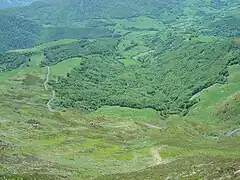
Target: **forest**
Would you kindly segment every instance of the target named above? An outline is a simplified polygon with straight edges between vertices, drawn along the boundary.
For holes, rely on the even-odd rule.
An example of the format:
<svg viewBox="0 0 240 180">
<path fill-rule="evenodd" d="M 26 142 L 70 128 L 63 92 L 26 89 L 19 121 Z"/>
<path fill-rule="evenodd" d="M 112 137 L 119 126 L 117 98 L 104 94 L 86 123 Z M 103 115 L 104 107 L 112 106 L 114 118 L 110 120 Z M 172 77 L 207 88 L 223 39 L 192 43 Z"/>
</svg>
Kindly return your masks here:
<svg viewBox="0 0 240 180">
<path fill-rule="evenodd" d="M 38 39 L 41 33 L 41 26 L 37 23 L 33 21 L 29 20 L 26 19 L 19 16 L 12 15 L 8 15 L 8 14 L 4 12 L 0 12 L 0 17 L 1 15 L 0 22 L 0 48 L 0 52 L 3 52 L 12 49 L 20 49 L 25 48 L 32 47 L 37 44 Z"/>
<path fill-rule="evenodd" d="M 25 4 L 32 0 L 5 0 L 0 2 L 0 175 L 0 179 L 39 179 L 43 180 L 90 179 L 198 179 L 240 179 L 239 169 L 240 165 L 239 140 L 240 106 L 240 0 L 93 0 L 38 0 Z"/>
<path fill-rule="evenodd" d="M 228 37 L 235 37 L 239 36 L 239 17 L 233 13 L 229 13 L 225 16 L 223 11 L 219 15 L 224 17 L 218 20 L 216 13 L 226 6 L 231 7 L 237 6 L 237 2 L 233 1 L 225 2 L 217 0 L 205 1 L 201 3 L 197 1 L 187 2 L 184 0 L 172 0 L 168 2 L 155 0 L 151 0 L 147 2 L 140 0 L 130 1 L 126 0 L 119 2 L 112 0 L 109 1 L 105 0 L 100 1 L 96 0 L 86 1 L 82 0 L 68 1 L 58 1 L 53 0 L 49 1 L 35 1 L 28 6 L 13 7 L 0 10 L 1 19 L 0 20 L 0 51 L 5 51 L 11 49 L 16 49 L 29 48 L 42 43 L 66 38 L 89 39 L 112 37 L 119 37 L 126 33 L 137 29 L 141 31 L 148 30 L 158 31 L 154 28 L 146 28 L 126 27 L 124 31 L 116 31 L 116 20 L 132 19 L 136 17 L 148 17 L 156 20 L 161 19 L 161 23 L 170 27 L 175 31 L 180 31 L 174 28 L 174 22 L 181 20 L 186 21 L 188 18 L 186 12 L 184 11 L 185 5 L 193 8 L 193 12 L 191 15 L 195 20 L 191 21 L 192 25 L 186 25 L 185 30 L 186 32 L 205 35 L 212 35 Z M 213 10 L 209 14 L 200 9 L 204 7 Z M 76 3 L 81 5 L 76 7 Z"/>
<path fill-rule="evenodd" d="M 15 69 L 16 69 L 22 66 L 28 66 L 28 64 L 30 60 L 30 57 L 35 53 L 0 53 L 0 72 L 9 71 Z"/>
<path fill-rule="evenodd" d="M 225 41 L 216 41 L 205 43 L 200 43 L 195 41 L 187 42 L 180 38 L 175 35 L 171 35 L 171 39 L 165 41 L 158 36 L 152 39 L 152 42 L 146 41 L 152 46 L 156 45 L 157 52 L 147 57 L 139 58 L 137 64 L 129 66 L 125 66 L 120 60 L 122 59 L 121 54 L 117 48 L 112 49 L 113 54 L 100 53 L 96 56 L 92 55 L 87 57 L 83 52 L 80 56 L 89 59 L 79 64 L 81 65 L 70 72 L 66 78 L 59 77 L 57 83 L 52 82 L 52 86 L 56 89 L 59 99 L 57 106 L 70 107 L 76 107 L 81 109 L 90 111 L 95 110 L 105 105 L 138 108 L 145 108 L 150 107 L 164 114 L 173 114 L 177 113 L 186 114 L 188 110 L 196 101 L 190 101 L 191 97 L 202 90 L 216 83 L 223 83 L 227 82 L 228 72 L 227 67 L 231 64 L 239 64 L 239 50 L 231 42 Z M 173 49 L 167 50 L 161 47 L 170 47 L 169 42 L 174 43 Z M 66 49 L 60 52 L 67 55 L 69 51 Z M 57 59 L 66 59 L 59 56 Z M 162 53 L 161 57 L 156 54 Z"/>
<path fill-rule="evenodd" d="M 81 57 L 85 57 L 89 55 L 93 55 L 97 54 L 100 55 L 105 54 L 109 54 L 116 49 L 115 48 L 115 47 L 117 43 L 117 39 L 103 39 L 101 40 L 92 40 L 94 41 L 83 40 L 71 43 L 71 44 L 55 46 L 53 47 L 44 49 L 44 55 L 45 59 L 41 64 L 41 66 L 52 65 L 56 64 L 64 60 L 66 60 L 70 58 Z"/>
<path fill-rule="evenodd" d="M 220 4 L 213 1 L 209 4 L 201 4 L 194 2 L 199 6 L 195 9 L 196 13 L 192 16 L 196 19 L 201 18 L 201 22 L 193 21 L 192 25 L 184 27 L 184 33 L 182 28 L 174 25 L 175 21 L 184 21 L 186 17 L 183 10 L 184 1 L 172 1 L 168 3 L 162 2 L 152 6 L 156 1 L 152 0 L 144 4 L 142 1 L 118 3 L 121 7 L 130 6 L 136 10 L 125 9 L 124 13 L 120 11 L 114 11 L 110 9 L 110 3 L 102 7 L 106 3 L 92 0 L 92 2 L 78 1 L 84 8 L 76 9 L 73 0 L 58 4 L 54 2 L 50 4 L 45 1 L 34 2 L 29 6 L 17 7 L 2 10 L 1 27 L 1 41 L 4 45 L 0 47 L 2 51 L 13 49 L 28 48 L 45 42 L 49 42 L 67 38 L 78 39 L 77 42 L 45 48 L 43 49 L 44 59 L 40 64 L 41 67 L 54 65 L 72 58 L 82 57 L 86 60 L 69 73 L 67 77 L 58 77 L 58 81 L 50 83 L 56 91 L 58 98 L 55 103 L 57 107 L 76 107 L 88 111 L 93 111 L 105 105 L 138 108 L 152 108 L 164 114 L 186 114 L 188 110 L 196 101 L 190 101 L 191 97 L 206 88 L 216 83 L 226 83 L 228 75 L 227 66 L 239 63 L 239 46 L 233 38 L 238 37 L 238 18 L 233 15 L 229 15 L 217 21 L 215 14 L 207 15 L 197 8 L 204 6 L 213 8 L 217 11 L 227 5 Z M 21 66 L 21 64 L 26 64 L 26 60 L 29 56 L 22 55 L 11 60 L 8 55 L 2 55 L 2 71 L 10 70 Z M 145 15 L 155 19 L 165 17 L 153 27 L 148 27 L 124 24 L 124 21 L 133 21 L 135 17 L 140 17 Z M 131 52 L 137 52 L 141 47 L 154 53 L 135 57 Z M 126 40 L 129 35 L 139 33 L 139 39 Z M 81 12 L 81 16 L 76 16 L 71 9 Z M 129 61 L 135 62 L 129 66 L 124 63 Z M 229 2 L 228 6 L 236 4 L 233 2 Z M 211 35 L 219 38 L 209 39 Z M 100 15 L 103 19 L 95 19 Z M 227 28 L 229 23 L 234 25 Z M 57 12 L 51 15 L 52 10 Z M 208 39 L 201 40 L 202 36 Z M 95 11 L 90 14 L 90 9 Z M 48 15 L 43 17 L 43 12 Z M 137 23 L 141 24 L 144 19 Z M 144 8 L 137 8 L 144 5 Z M 170 14 L 172 18 L 167 18 Z M 211 23 L 206 23 L 211 19 Z M 145 11 L 150 8 L 150 11 Z"/>
</svg>

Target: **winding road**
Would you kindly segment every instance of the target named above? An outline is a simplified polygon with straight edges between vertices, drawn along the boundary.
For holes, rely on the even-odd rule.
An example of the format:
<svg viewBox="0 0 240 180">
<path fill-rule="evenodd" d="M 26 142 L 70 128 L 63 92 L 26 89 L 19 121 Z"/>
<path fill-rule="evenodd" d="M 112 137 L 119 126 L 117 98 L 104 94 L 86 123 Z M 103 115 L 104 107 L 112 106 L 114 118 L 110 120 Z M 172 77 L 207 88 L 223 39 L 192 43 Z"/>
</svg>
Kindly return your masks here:
<svg viewBox="0 0 240 180">
<path fill-rule="evenodd" d="M 228 135 L 225 136 L 230 136 L 234 134 L 239 131 L 240 131 L 240 128 L 236 129 L 226 134 Z"/>
<path fill-rule="evenodd" d="M 151 152 L 153 159 L 154 165 L 158 165 L 162 163 L 162 159 L 160 155 L 160 152 L 158 152 L 162 149 L 160 148 L 153 147 L 152 149 L 151 147 Z"/>
<path fill-rule="evenodd" d="M 50 103 L 54 100 L 55 96 L 55 92 L 53 91 L 52 91 L 52 95 L 50 100 L 48 101 L 47 106 L 49 111 L 51 112 L 55 112 L 55 110 L 51 108 L 51 107 Z"/>
<path fill-rule="evenodd" d="M 154 147 L 150 149 L 152 150 L 150 150 L 153 160 L 153 166 L 155 166 L 161 164 L 166 164 L 172 161 L 173 160 L 175 159 L 168 159 L 170 158 L 164 159 L 160 156 L 160 151 L 167 147 L 168 146 L 164 145 L 160 147 Z"/>
<path fill-rule="evenodd" d="M 53 91 L 52 90 L 52 94 L 50 99 L 47 104 L 48 110 L 51 112 L 55 112 L 55 110 L 51 108 L 51 105 L 50 105 L 53 100 L 54 100 L 55 96 L 55 92 Z M 46 80 L 44 82 L 44 86 L 45 90 L 48 90 L 48 84 L 50 72 L 50 68 L 51 67 L 47 66 L 47 71 Z M 236 129 L 226 134 L 226 136 L 231 136 L 236 133 L 240 131 L 240 128 Z M 150 123 L 146 123 L 144 124 L 150 128 L 161 129 L 163 129 L 159 127 L 151 124 Z M 160 158 L 155 158 L 158 159 Z M 151 50 L 150 52 L 152 52 Z M 149 53 L 148 51 L 147 53 Z"/>
<path fill-rule="evenodd" d="M 47 84 L 49 80 L 50 71 L 50 67 L 48 65 L 47 70 L 47 72 L 46 79 L 44 83 L 44 86 L 45 90 L 48 90 Z"/>
<path fill-rule="evenodd" d="M 145 123 L 146 126 L 153 129 L 163 129 L 159 127 L 151 124 L 149 123 Z"/>
<path fill-rule="evenodd" d="M 54 100 L 55 96 L 55 92 L 53 91 L 52 90 L 52 94 L 50 99 L 47 104 L 48 110 L 51 112 L 55 112 L 55 110 L 51 108 L 51 105 L 50 105 L 53 100 Z M 46 80 L 44 82 L 44 86 L 45 90 L 48 90 L 48 86 L 47 86 L 49 79 L 50 72 L 50 68 L 48 65 L 47 70 Z"/>
</svg>

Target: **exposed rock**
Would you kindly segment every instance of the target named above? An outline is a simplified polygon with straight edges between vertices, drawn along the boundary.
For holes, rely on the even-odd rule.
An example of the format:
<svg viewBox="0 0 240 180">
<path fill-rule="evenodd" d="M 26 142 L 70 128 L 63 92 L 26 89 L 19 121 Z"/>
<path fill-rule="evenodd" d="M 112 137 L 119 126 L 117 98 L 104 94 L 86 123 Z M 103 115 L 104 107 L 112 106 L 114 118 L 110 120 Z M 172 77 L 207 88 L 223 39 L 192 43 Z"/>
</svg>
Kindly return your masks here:
<svg viewBox="0 0 240 180">
<path fill-rule="evenodd" d="M 240 170 L 236 171 L 235 170 L 234 175 L 236 175 L 240 176 Z"/>
<path fill-rule="evenodd" d="M 32 125 L 41 125 L 41 124 L 38 120 L 32 119 L 29 120 L 25 122 Z"/>
<path fill-rule="evenodd" d="M 95 151 L 95 149 L 94 148 L 90 148 L 88 149 L 80 150 L 79 153 L 91 153 Z"/>
</svg>

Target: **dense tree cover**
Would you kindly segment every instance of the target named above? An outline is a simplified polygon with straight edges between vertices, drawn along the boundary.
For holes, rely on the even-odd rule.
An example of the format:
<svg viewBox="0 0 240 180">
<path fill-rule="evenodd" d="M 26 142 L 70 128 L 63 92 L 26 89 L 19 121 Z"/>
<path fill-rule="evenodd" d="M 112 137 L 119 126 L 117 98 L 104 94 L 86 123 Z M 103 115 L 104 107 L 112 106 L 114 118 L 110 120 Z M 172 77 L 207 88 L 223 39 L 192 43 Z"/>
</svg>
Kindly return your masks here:
<svg viewBox="0 0 240 180">
<path fill-rule="evenodd" d="M 165 113 L 186 113 L 188 108 L 194 103 L 189 100 L 191 96 L 199 92 L 204 88 L 208 87 L 217 82 L 222 83 L 226 82 L 228 74 L 227 65 L 233 61 L 239 58 L 239 52 L 230 42 L 226 41 L 201 42 L 195 41 L 185 41 L 187 40 L 169 33 L 169 39 L 165 40 L 160 37 L 156 37 L 152 39 L 145 39 L 148 43 L 155 47 L 156 52 L 138 59 L 138 64 L 126 67 L 121 61 L 121 53 L 116 49 L 113 50 L 114 54 L 110 56 L 102 53 L 101 55 L 88 57 L 87 61 L 82 62 L 80 66 L 72 71 L 66 78 L 61 77 L 53 86 L 56 91 L 59 98 L 58 106 L 71 107 L 77 107 L 89 110 L 94 110 L 104 105 L 115 105 L 138 108 L 151 107 Z"/>
<path fill-rule="evenodd" d="M 228 68 L 229 65 L 240 64 L 239 38 L 234 36 L 238 36 L 238 10 L 233 5 L 235 0 L 168 0 L 121 0 L 40 0 L 29 6 L 4 10 L 1 22 L 0 50 L 30 47 L 39 43 L 65 38 L 84 38 L 88 40 L 73 41 L 69 40 L 44 44 L 31 50 L 0 54 L 0 71 L 6 71 L 26 65 L 31 59 L 30 68 L 22 68 L 20 75 L 18 70 L 12 72 L 9 79 L 7 73 L 3 73 L 3 81 L 12 83 L 2 85 L 0 110 L 2 135 L 0 141 L 0 149 L 3 149 L 0 167 L 0 176 L 7 178 L 74 179 L 93 179 L 95 175 L 115 173 L 119 165 L 132 172 L 151 165 L 155 167 L 123 175 L 110 175 L 109 179 L 120 178 L 126 179 L 183 178 L 230 178 L 238 169 L 238 150 L 239 142 L 237 137 L 220 137 L 216 139 L 208 136 L 217 136 L 226 130 L 239 124 L 239 92 L 238 74 L 239 66 Z M 50 87 L 57 93 L 51 106 L 60 107 L 53 113 L 48 111 L 46 104 L 49 100 L 50 93 L 43 88 L 44 68 L 37 68 L 42 57 L 41 67 L 58 64 L 50 69 Z M 151 151 L 155 162 L 154 149 L 160 152 L 162 160 L 170 161 L 162 166 L 155 166 L 147 152 Z M 96 112 L 82 115 L 79 110 L 93 111 L 104 105 L 140 108 L 152 108 L 158 111 L 113 107 L 102 108 Z M 165 121 L 159 115 L 168 115 L 173 113 L 186 114 L 190 106 L 201 100 L 189 113 L 186 117 L 172 116 Z M 192 96 L 215 83 L 225 83 L 229 79 L 230 84 L 215 86 L 197 96 L 196 101 L 190 100 Z M 32 56 L 31 51 L 37 51 L 41 56 Z M 163 130 L 155 130 L 151 128 L 154 124 Z M 232 76 L 227 78 L 229 68 Z M 54 77 L 60 73 L 65 77 Z M 155 146 L 165 144 L 167 148 Z M 215 127 L 220 121 L 225 123 Z M 86 159 L 84 165 L 80 159 Z M 61 109 L 62 106 L 71 109 Z M 107 175 L 102 179 L 108 179 Z"/>
<path fill-rule="evenodd" d="M 42 0 L 34 2 L 28 6 L 16 7 L 6 9 L 1 11 L 0 30 L 0 51 L 5 51 L 11 49 L 19 49 L 32 47 L 39 43 L 62 39 L 63 38 L 91 38 L 110 37 L 119 36 L 119 34 L 114 32 L 111 28 L 111 31 L 104 26 L 109 25 L 113 25 L 115 24 L 107 21 L 112 18 L 128 18 L 141 15 L 154 16 L 158 16 L 170 10 L 173 15 L 181 10 L 175 7 L 180 5 L 182 1 L 180 0 L 173 0 L 170 2 L 159 1 L 153 0 L 146 2 L 141 0 L 127 1 L 117 1 L 113 0 L 109 1 L 103 0 L 93 0 L 89 1 L 81 0 L 75 0 L 61 1 L 54 0 L 46 1 Z M 105 18 L 105 21 L 98 21 Z M 84 26 L 86 27 L 81 27 L 80 25 Z"/>
<path fill-rule="evenodd" d="M 30 56 L 34 55 L 32 54 L 34 53 L 0 53 L 0 72 L 7 71 L 18 68 L 19 67 L 23 65 L 27 65 L 30 60 Z"/>
<path fill-rule="evenodd" d="M 70 27 L 43 27 L 36 22 L 32 20 L 28 20 L 17 15 L 8 15 L 5 13 L 0 13 L 1 18 L 0 19 L 0 40 L 1 38 L 0 45 L 0 51 L 5 51 L 11 49 L 20 49 L 32 47 L 42 42 L 46 42 L 68 38 L 76 38 L 80 39 L 93 38 L 116 37 L 120 36 L 112 30 L 104 28 L 92 28 Z"/>
<path fill-rule="evenodd" d="M 64 39 L 71 39 L 78 38 L 76 39 L 98 38 L 115 37 L 119 36 L 118 33 L 114 33 L 114 30 L 110 30 L 106 28 L 92 28 L 74 27 L 70 27 L 62 26 L 60 27 L 52 27 L 44 28 L 44 35 L 41 40 L 42 41 L 44 42 L 49 41 Z"/>
<path fill-rule="evenodd" d="M 184 0 L 174 0 L 168 1 L 151 0 L 147 1 L 139 0 L 131 0 L 133 1 L 125 0 L 120 1 L 112 0 L 55 0 L 43 0 L 40 2 L 36 2 L 32 3 L 29 7 L 25 7 L 14 9 L 15 13 L 39 20 L 47 24 L 56 25 L 69 25 L 82 24 L 84 21 L 92 19 L 102 19 L 127 18 L 134 17 L 142 15 L 157 17 L 166 13 L 170 13 L 175 16 L 183 10 L 178 7 L 184 3 Z"/>
<path fill-rule="evenodd" d="M 0 52 L 12 49 L 18 49 L 29 48 L 34 46 L 40 43 L 46 42 L 68 38 L 75 38 L 80 39 L 95 38 L 118 37 L 120 36 L 119 33 L 116 33 L 112 30 L 102 27 L 97 28 L 95 27 L 90 27 L 68 26 L 44 27 L 38 22 L 34 20 L 23 18 L 22 15 L 10 15 L 6 12 L 0 12 L 0 17 L 1 15 L 0 22 Z"/>
<path fill-rule="evenodd" d="M 30 20 L 28 20 L 19 16 L 12 15 L 8 15 L 0 12 L 0 51 L 5 51 L 11 49 L 15 49 L 26 48 L 34 46 L 36 44 L 41 32 L 41 26 L 34 22 Z"/>
<path fill-rule="evenodd" d="M 115 20 L 124 19 L 130 19 L 134 17 L 144 16 L 153 18 L 159 21 L 165 25 L 174 29 L 171 24 L 173 24 L 180 20 L 186 21 L 189 17 L 185 10 L 186 8 L 190 8 L 193 13 L 189 15 L 196 19 L 191 22 L 195 25 L 186 25 L 185 30 L 190 33 L 195 33 L 208 35 L 229 36 L 235 36 L 239 35 L 239 18 L 231 14 L 227 16 L 223 14 L 221 18 L 218 12 L 222 10 L 226 7 L 230 8 L 238 4 L 234 1 L 221 1 L 217 0 L 207 1 L 195 1 L 187 2 L 184 0 L 175 0 L 167 1 L 151 0 L 147 1 L 141 0 L 135 0 L 131 1 L 127 0 L 120 1 L 112 0 L 92 0 L 88 1 L 84 0 L 39 0 L 27 6 L 7 8 L 0 11 L 1 18 L 0 23 L 0 52 L 11 49 L 28 48 L 43 42 L 47 42 L 64 38 L 93 38 L 119 36 L 121 35 L 114 31 Z M 156 31 L 159 29 L 151 28 L 143 28 L 127 27 L 127 31 L 134 31 L 145 30 Z M 203 8 L 217 10 L 213 13 L 207 13 Z M 230 12 L 230 9 L 225 12 Z"/>
<path fill-rule="evenodd" d="M 239 37 L 240 35 L 240 17 L 238 16 L 230 16 L 232 15 L 224 17 L 220 20 L 217 20 L 211 23 L 210 28 L 214 29 L 213 30 L 209 32 L 208 30 L 206 33 L 206 34 L 222 36 L 229 37 Z"/>
<path fill-rule="evenodd" d="M 81 0 L 37 1 L 28 6 L 7 9 L 2 12 L 3 17 L 0 21 L 2 34 L 1 41 L 4 45 L 0 45 L 0 50 L 5 50 L 13 48 L 23 48 L 30 47 L 38 43 L 65 38 L 92 38 L 113 37 L 105 40 L 78 41 L 67 45 L 61 45 L 44 49 L 45 58 L 40 66 L 53 65 L 64 60 L 75 57 L 84 57 L 88 59 L 70 73 L 67 78 L 60 78 L 58 82 L 53 84 L 60 98 L 58 105 L 68 107 L 78 107 L 89 110 L 93 110 L 105 105 L 118 105 L 138 108 L 151 107 L 157 110 L 172 113 L 184 112 L 194 103 L 189 101 L 190 97 L 216 82 L 224 83 L 228 74 L 226 66 L 230 64 L 235 64 L 239 62 L 237 46 L 225 41 L 196 41 L 183 35 L 176 35 L 177 27 L 170 27 L 180 18 L 186 18 L 184 14 L 184 0 L 161 1 L 151 0 L 147 2 L 142 0 L 126 1 L 117 1 L 95 0 L 87 1 Z M 145 36 L 144 45 L 150 49 L 154 49 L 154 53 L 137 58 L 137 64 L 127 67 L 120 61 L 125 58 L 117 45 L 120 41 L 119 34 L 115 32 L 113 19 L 130 18 L 143 15 L 157 19 L 167 26 L 166 32 L 161 32 L 156 35 Z M 222 22 L 211 14 L 206 16 L 203 23 L 204 27 L 210 27 L 214 29 L 201 29 L 200 26 L 186 27 L 185 33 L 224 36 L 236 36 L 238 31 L 238 25 L 231 26 L 231 34 L 227 33 L 227 28 L 223 22 L 228 22 L 229 26 L 238 19 L 234 16 L 225 17 Z M 225 6 L 215 1 L 204 1 L 199 7 L 205 6 L 211 8 L 220 9 L 233 3 L 229 1 Z M 129 27 L 123 30 L 122 36 L 132 31 L 158 31 L 158 28 L 143 28 Z M 134 42 L 123 50 L 130 51 L 139 46 Z M 199 17 L 206 13 L 201 14 L 199 9 L 193 8 L 196 13 L 192 17 Z M 207 24 L 209 17 L 213 21 Z M 11 60 L 4 60 L 7 68 L 6 62 L 11 62 Z M 112 26 L 109 29 L 101 26 Z M 23 60 L 17 62 L 22 65 Z M 198 27 L 202 30 L 197 31 Z"/>
<path fill-rule="evenodd" d="M 112 39 L 104 39 L 100 40 L 90 40 L 92 41 L 87 40 L 83 40 L 72 43 L 71 44 L 63 45 L 56 46 L 49 48 L 44 49 L 44 54 L 45 58 L 41 65 L 42 66 L 48 65 L 52 65 L 56 64 L 61 61 L 76 57 L 83 57 L 96 54 L 101 55 L 111 54 L 116 48 L 116 47 L 118 40 Z"/>
<path fill-rule="evenodd" d="M 194 14 L 198 15 L 215 16 L 215 14 L 205 13 L 203 9 L 211 9 L 222 10 L 228 7 L 237 5 L 237 2 L 234 0 L 224 1 L 220 0 L 190 1 L 182 0 L 172 0 L 168 1 L 158 0 L 131 0 L 133 1 L 125 0 L 120 1 L 112 0 L 45 0 L 40 0 L 33 3 L 29 6 L 18 8 L 13 8 L 8 11 L 11 14 L 17 14 L 29 18 L 37 20 L 37 21 L 48 25 L 61 26 L 73 26 L 81 24 L 86 24 L 90 25 L 89 22 L 91 20 L 100 20 L 125 19 L 140 16 L 146 16 L 155 18 L 167 23 L 173 22 L 180 18 L 185 18 L 184 12 L 184 8 L 187 6 L 197 13 Z"/>
</svg>

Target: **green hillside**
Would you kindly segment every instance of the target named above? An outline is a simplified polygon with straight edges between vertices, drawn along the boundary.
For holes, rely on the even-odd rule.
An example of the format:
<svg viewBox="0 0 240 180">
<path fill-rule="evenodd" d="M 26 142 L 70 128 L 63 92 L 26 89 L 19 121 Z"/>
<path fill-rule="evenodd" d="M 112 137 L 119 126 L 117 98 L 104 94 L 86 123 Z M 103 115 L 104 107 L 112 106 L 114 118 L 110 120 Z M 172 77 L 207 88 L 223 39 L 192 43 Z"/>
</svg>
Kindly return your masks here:
<svg viewBox="0 0 240 180">
<path fill-rule="evenodd" d="M 174 0 L 166 1 L 152 0 L 148 1 L 138 0 L 129 1 L 103 0 L 39 0 L 29 5 L 0 9 L 0 154 L 0 179 L 85 179 L 218 179 L 240 179 L 239 132 L 226 136 L 230 132 L 240 127 L 240 52 L 239 15 L 240 3 L 236 0 L 225 1 L 221 0 Z"/>
<path fill-rule="evenodd" d="M 81 0 L 67 0 L 69 1 L 54 0 L 46 1 L 43 0 L 34 2 L 28 6 L 14 7 L 0 10 L 1 18 L 0 23 L 1 37 L 0 51 L 4 51 L 10 49 L 28 48 L 43 42 L 48 42 L 54 40 L 59 40 L 63 38 L 96 38 L 117 36 L 118 37 L 133 30 L 148 30 L 159 31 L 167 28 L 174 32 L 179 31 L 185 33 L 207 35 L 212 35 L 232 37 L 239 35 L 239 23 L 238 2 L 234 1 L 229 1 L 225 2 L 219 0 L 205 1 L 173 0 L 166 2 L 165 1 L 151 0 L 147 2 L 142 0 L 127 1 L 105 0 L 93 0 L 89 1 Z M 151 21 L 153 21 L 157 24 L 151 28 Z M 14 28 L 11 24 L 16 21 Z M 121 31 L 117 30 L 120 26 Z M 9 25 L 13 28 L 8 28 Z"/>
</svg>

